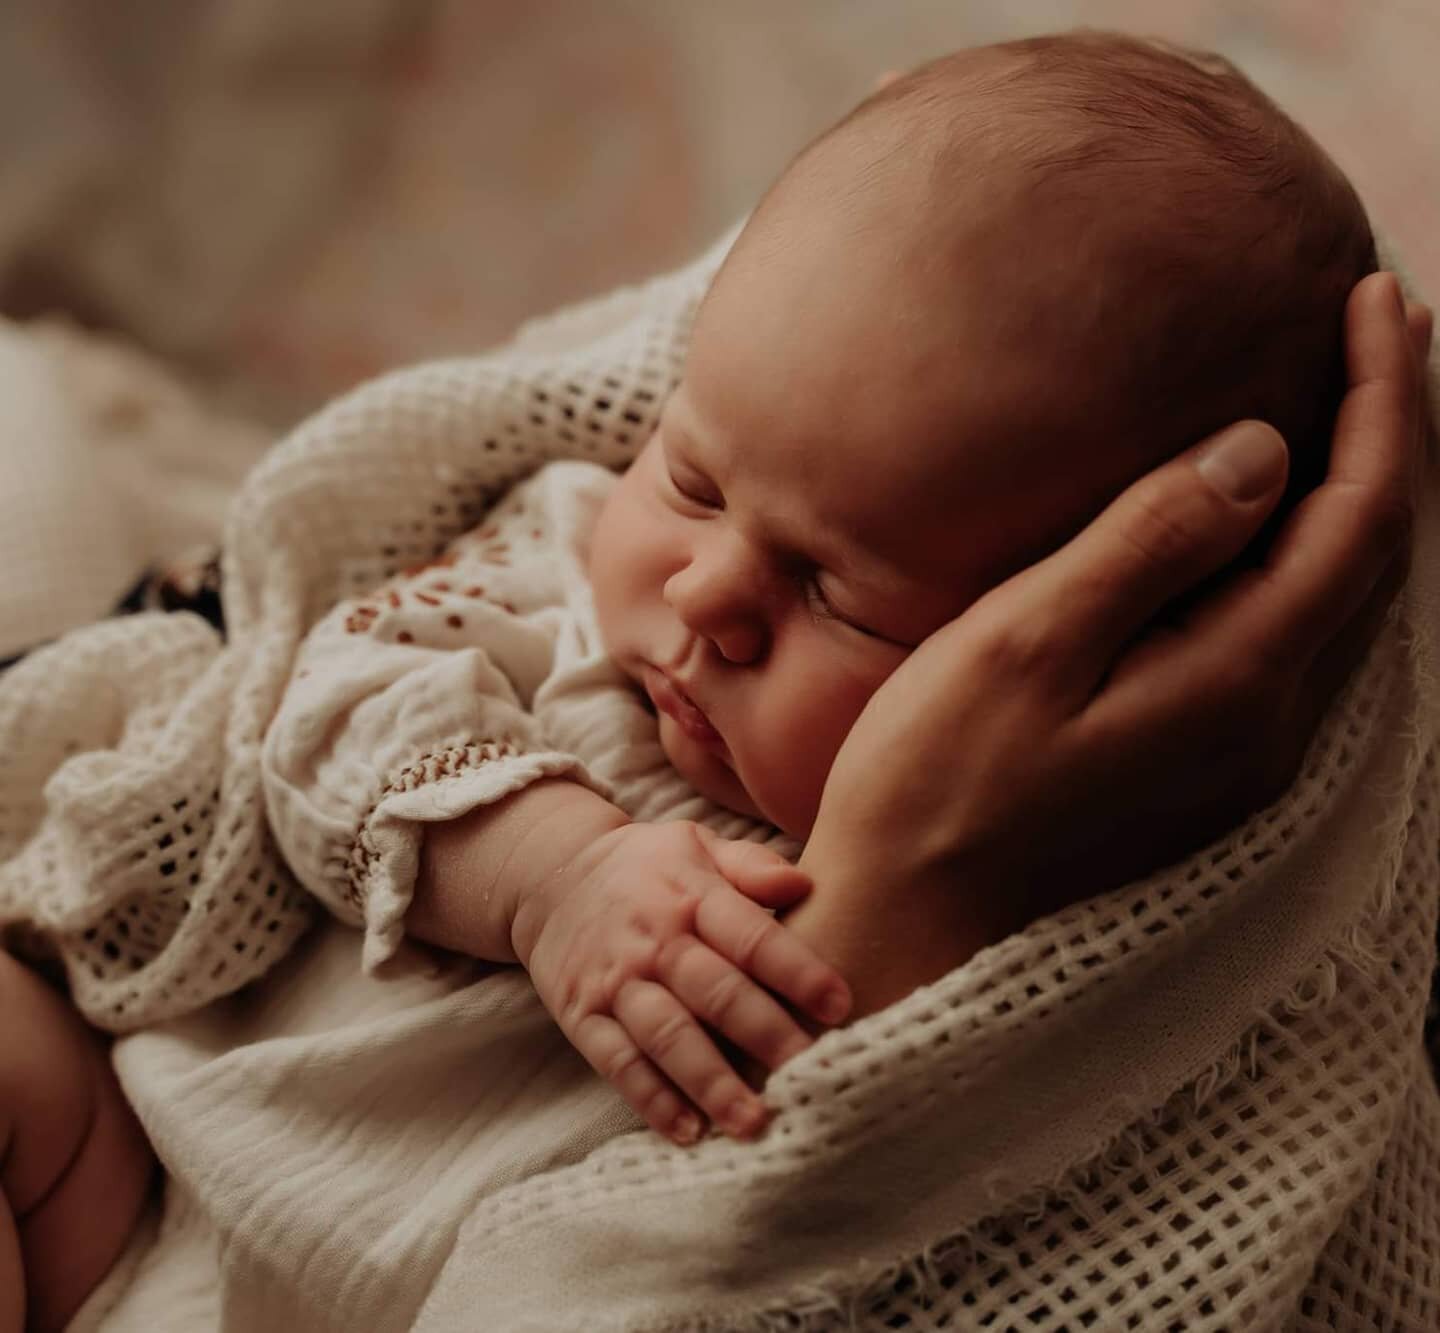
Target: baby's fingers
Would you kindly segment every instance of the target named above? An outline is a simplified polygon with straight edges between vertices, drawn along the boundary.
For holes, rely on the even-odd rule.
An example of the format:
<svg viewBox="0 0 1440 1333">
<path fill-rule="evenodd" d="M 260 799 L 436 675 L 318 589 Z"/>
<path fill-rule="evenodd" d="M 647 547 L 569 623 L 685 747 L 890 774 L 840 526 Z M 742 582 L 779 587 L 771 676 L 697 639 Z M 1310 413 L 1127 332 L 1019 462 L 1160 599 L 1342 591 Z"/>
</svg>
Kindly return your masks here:
<svg viewBox="0 0 1440 1333">
<path fill-rule="evenodd" d="M 652 1129 L 682 1146 L 693 1144 L 701 1136 L 704 1126 L 702 1118 L 657 1068 L 617 1019 L 593 1012 L 581 1020 L 567 1037 L 591 1067 L 614 1086 L 621 1096 Z"/>
<path fill-rule="evenodd" d="M 774 909 L 792 907 L 808 895 L 813 885 L 809 876 L 778 853 L 760 844 L 726 839 L 711 834 L 701 827 L 701 836 L 716 867 L 724 878 L 739 891 L 763 907 Z"/>
<path fill-rule="evenodd" d="M 775 1069 L 811 1045 L 811 1038 L 793 1015 L 755 981 L 700 940 L 690 937 L 677 941 L 662 954 L 657 975 L 689 1012 L 742 1051 L 756 1058 L 767 1071 Z"/>
<path fill-rule="evenodd" d="M 767 1108 L 728 1062 L 688 1008 L 666 986 L 644 979 L 632 979 L 620 987 L 613 1004 L 614 1015 L 647 1058 L 727 1134 L 737 1138 L 749 1138 L 762 1129 L 768 1117 Z"/>
<path fill-rule="evenodd" d="M 714 892 L 706 894 L 696 909 L 695 932 L 699 939 L 769 990 L 779 994 L 823 1024 L 839 1023 L 849 1011 L 852 998 L 844 978 L 798 937 L 756 903 L 734 893 Z"/>
</svg>

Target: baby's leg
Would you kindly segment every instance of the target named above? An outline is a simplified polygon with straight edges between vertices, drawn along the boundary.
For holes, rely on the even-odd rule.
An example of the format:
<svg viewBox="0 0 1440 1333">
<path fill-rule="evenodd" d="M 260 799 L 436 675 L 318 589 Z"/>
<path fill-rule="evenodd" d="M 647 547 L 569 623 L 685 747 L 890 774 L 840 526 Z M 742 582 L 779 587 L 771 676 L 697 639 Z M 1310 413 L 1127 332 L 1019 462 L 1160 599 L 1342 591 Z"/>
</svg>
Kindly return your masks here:
<svg viewBox="0 0 1440 1333">
<path fill-rule="evenodd" d="M 104 1043 L 48 985 L 0 950 L 0 1333 L 61 1329 L 120 1254 L 142 1212 L 155 1166 L 150 1148 L 114 1077 Z"/>
</svg>

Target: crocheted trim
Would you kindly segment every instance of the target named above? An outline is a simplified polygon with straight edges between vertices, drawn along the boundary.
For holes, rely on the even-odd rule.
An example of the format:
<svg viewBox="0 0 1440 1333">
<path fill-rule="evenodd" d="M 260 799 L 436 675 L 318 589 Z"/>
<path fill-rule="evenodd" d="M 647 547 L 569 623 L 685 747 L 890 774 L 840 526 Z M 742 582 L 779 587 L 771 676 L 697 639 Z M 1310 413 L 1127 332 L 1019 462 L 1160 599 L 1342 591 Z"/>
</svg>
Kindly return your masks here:
<svg viewBox="0 0 1440 1333">
<path fill-rule="evenodd" d="M 374 812 L 390 796 L 461 776 L 486 764 L 518 756 L 525 750 L 513 737 L 505 737 L 453 746 L 429 753 L 399 771 L 384 787 L 361 820 L 346 863 L 347 880 L 344 893 L 346 900 L 363 913 L 368 882 L 381 853 L 374 840 L 371 829 Z"/>
</svg>

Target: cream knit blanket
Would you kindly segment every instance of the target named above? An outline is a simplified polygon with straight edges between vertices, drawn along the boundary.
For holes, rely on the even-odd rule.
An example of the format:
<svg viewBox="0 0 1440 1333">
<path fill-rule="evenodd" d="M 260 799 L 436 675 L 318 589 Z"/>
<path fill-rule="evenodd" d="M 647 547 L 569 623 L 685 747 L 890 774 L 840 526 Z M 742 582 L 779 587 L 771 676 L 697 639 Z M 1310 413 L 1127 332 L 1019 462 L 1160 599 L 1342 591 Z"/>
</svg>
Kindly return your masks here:
<svg viewBox="0 0 1440 1333">
<path fill-rule="evenodd" d="M 1433 467 L 1424 484 L 1413 577 L 1380 641 L 1318 733 L 1297 783 L 1279 803 L 1183 865 L 1035 924 L 892 1008 L 824 1038 L 770 1081 L 776 1122 L 758 1145 L 711 1139 L 688 1151 L 617 1129 L 589 1077 L 556 1044 L 515 971 L 466 987 L 416 972 L 409 1009 L 325 1011 L 356 971 L 354 937 L 332 924 L 252 993 L 121 1041 L 116 1061 L 147 1122 L 175 1127 L 157 1146 L 174 1176 L 160 1241 L 138 1270 L 194 1328 L 202 1307 L 230 1327 L 498 1329 L 895 1328 L 1416 1328 L 1440 1327 L 1440 1105 L 1421 1043 L 1440 877 L 1434 663 L 1440 592 L 1440 528 Z M 187 1014 L 263 975 L 289 951 L 315 915 L 277 856 L 264 824 L 257 754 L 302 634 L 328 607 L 427 557 L 475 521 L 500 491 L 550 458 L 575 455 L 622 467 L 651 431 L 718 252 L 674 275 L 564 316 L 492 355 L 404 370 L 360 389 L 299 428 L 253 475 L 231 512 L 224 569 L 230 645 L 188 616 L 135 618 L 76 633 L 0 678 L 0 918 L 57 949 L 89 1018 L 122 1033 Z M 482 1186 L 461 1191 L 443 1169 L 462 1143 L 485 1161 Z M 249 1182 L 269 1174 L 286 1179 L 290 1210 L 257 1211 Z M 485 1073 L 469 1119 L 444 1119 L 477 1062 Z M 144 1326 L 123 1300 L 106 1328 Z"/>
</svg>

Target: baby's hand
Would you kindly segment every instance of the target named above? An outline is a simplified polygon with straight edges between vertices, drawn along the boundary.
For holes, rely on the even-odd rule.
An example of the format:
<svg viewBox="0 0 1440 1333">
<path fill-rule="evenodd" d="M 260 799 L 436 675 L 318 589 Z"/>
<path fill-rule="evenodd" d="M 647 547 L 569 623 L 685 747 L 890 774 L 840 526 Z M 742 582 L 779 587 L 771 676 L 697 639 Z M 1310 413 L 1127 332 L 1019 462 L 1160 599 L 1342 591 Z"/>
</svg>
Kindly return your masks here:
<svg viewBox="0 0 1440 1333">
<path fill-rule="evenodd" d="M 661 824 L 630 823 L 596 839 L 555 883 L 528 896 L 517 911 L 511 937 L 541 999 L 573 1045 L 652 1128 L 683 1144 L 699 1139 L 706 1116 L 734 1137 L 750 1137 L 765 1124 L 767 1109 L 723 1055 L 701 1022 L 772 1070 L 811 1044 L 805 1029 L 769 992 L 781 995 L 823 1024 L 838 1022 L 848 1011 L 851 996 L 843 978 L 764 909 L 795 905 L 811 891 L 809 876 L 759 844 L 722 839 L 695 823 L 679 821 Z"/>
</svg>

